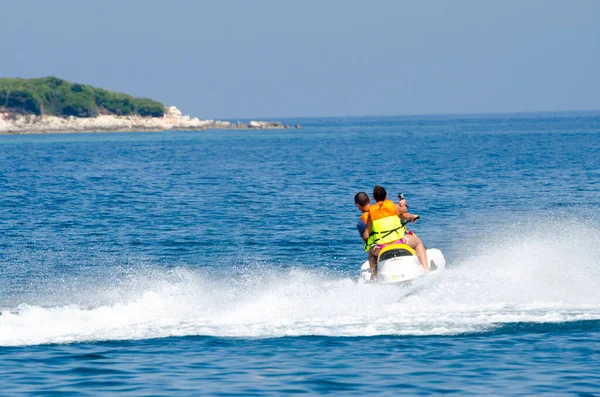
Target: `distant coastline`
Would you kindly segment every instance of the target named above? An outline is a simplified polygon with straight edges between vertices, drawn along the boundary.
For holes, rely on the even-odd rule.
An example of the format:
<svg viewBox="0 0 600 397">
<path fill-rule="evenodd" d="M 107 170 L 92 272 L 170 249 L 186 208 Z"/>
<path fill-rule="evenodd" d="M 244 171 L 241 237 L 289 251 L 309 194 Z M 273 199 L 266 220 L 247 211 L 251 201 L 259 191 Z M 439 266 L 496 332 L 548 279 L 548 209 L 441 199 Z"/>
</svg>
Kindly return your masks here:
<svg viewBox="0 0 600 397">
<path fill-rule="evenodd" d="M 203 120 L 185 115 L 174 106 L 166 107 L 162 103 L 143 98 L 138 98 L 97 88 L 87 85 L 73 83 L 53 77 L 47 77 L 36 79 L 0 78 L 0 134 L 30 134 L 84 132 L 132 132 L 178 130 L 233 129 L 280 129 L 292 128 L 277 121 L 252 121 L 248 123 L 211 120 Z"/>
<path fill-rule="evenodd" d="M 0 110 L 0 134 L 34 134 L 57 133 L 108 132 L 146 132 L 172 130 L 196 130 L 219 129 L 241 130 L 248 129 L 276 129 L 299 128 L 299 125 L 292 127 L 277 121 L 251 121 L 247 123 L 212 120 L 203 120 L 182 114 L 174 105 L 166 109 L 164 117 L 152 117 L 133 115 L 127 116 L 101 115 L 94 117 L 77 117 L 71 116 L 65 117 L 41 115 L 24 115 L 13 112 Z"/>
</svg>

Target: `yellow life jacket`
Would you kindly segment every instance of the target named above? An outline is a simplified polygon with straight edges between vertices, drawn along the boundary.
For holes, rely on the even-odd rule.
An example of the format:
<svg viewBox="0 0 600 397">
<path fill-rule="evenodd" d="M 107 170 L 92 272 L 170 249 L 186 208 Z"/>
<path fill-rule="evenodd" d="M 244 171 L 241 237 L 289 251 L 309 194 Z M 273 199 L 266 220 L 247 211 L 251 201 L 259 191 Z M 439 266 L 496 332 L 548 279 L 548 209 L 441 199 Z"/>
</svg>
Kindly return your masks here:
<svg viewBox="0 0 600 397">
<path fill-rule="evenodd" d="M 369 212 L 369 217 L 372 223 L 371 233 L 370 237 L 374 235 L 373 244 L 379 244 L 378 245 L 390 243 L 399 240 L 403 238 L 406 230 L 396 212 L 395 204 L 390 200 L 386 200 L 378 202 L 370 207 Z"/>
</svg>

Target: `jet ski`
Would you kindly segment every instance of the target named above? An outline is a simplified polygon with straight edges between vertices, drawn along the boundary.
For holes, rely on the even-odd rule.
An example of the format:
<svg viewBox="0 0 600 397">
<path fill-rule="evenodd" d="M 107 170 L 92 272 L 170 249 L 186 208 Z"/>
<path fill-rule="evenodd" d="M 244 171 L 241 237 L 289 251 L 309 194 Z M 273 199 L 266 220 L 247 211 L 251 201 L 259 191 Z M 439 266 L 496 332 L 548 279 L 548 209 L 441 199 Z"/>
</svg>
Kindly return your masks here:
<svg viewBox="0 0 600 397">
<path fill-rule="evenodd" d="M 415 252 L 411 247 L 405 244 L 391 244 L 381 249 L 377 262 L 377 275 L 376 282 L 386 284 L 407 284 L 412 281 L 427 275 L 434 274 L 446 268 L 446 261 L 442 253 L 439 249 L 431 248 L 426 250 L 429 267 L 429 272 L 426 273 Z M 367 260 L 361 266 L 358 280 L 366 283 L 371 282 L 371 273 L 369 263 Z"/>
</svg>

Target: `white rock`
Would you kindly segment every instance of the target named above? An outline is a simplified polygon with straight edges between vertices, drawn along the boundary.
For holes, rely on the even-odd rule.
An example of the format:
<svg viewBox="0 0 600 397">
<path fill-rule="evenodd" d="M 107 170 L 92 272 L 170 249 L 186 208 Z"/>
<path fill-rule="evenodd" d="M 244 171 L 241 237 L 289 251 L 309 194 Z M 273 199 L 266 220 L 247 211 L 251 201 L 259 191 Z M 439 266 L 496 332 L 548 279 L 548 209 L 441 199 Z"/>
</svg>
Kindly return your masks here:
<svg viewBox="0 0 600 397">
<path fill-rule="evenodd" d="M 102 115 L 91 118 L 64 117 L 48 116 L 22 115 L 11 114 L 5 111 L 0 111 L 0 133 L 34 133 L 57 132 L 80 132 L 103 131 L 142 131 L 190 129 L 227 128 L 264 128 L 269 124 L 265 122 L 251 121 L 248 125 L 240 124 L 233 124 L 227 121 L 203 120 L 185 115 L 174 106 L 170 106 L 163 117 L 122 116 Z"/>
</svg>

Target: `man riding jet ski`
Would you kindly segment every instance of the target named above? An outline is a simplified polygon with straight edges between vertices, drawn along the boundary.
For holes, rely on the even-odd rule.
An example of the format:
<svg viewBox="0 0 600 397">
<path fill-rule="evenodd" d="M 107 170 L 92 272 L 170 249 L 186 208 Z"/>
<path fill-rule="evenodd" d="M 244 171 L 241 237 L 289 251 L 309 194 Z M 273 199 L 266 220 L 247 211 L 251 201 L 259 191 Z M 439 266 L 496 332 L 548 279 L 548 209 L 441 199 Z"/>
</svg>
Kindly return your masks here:
<svg viewBox="0 0 600 397">
<path fill-rule="evenodd" d="M 383 187 L 375 186 L 373 196 L 378 203 L 371 205 L 367 193 L 361 192 L 355 196 L 355 202 L 357 206 L 363 213 L 357 225 L 359 232 L 363 230 L 362 237 L 365 242 L 365 251 L 369 251 L 369 260 L 361 267 L 361 278 L 366 281 L 377 280 L 381 282 L 402 282 L 416 278 L 426 273 L 431 269 L 427 259 L 430 254 L 432 258 L 431 263 L 432 270 L 445 266 L 445 260 L 440 251 L 435 249 L 427 250 L 419 238 L 411 232 L 406 231 L 405 223 L 416 221 L 420 216 L 408 213 L 406 202 L 403 195 L 399 194 L 399 203 L 395 204 L 387 198 L 387 193 Z"/>
</svg>

